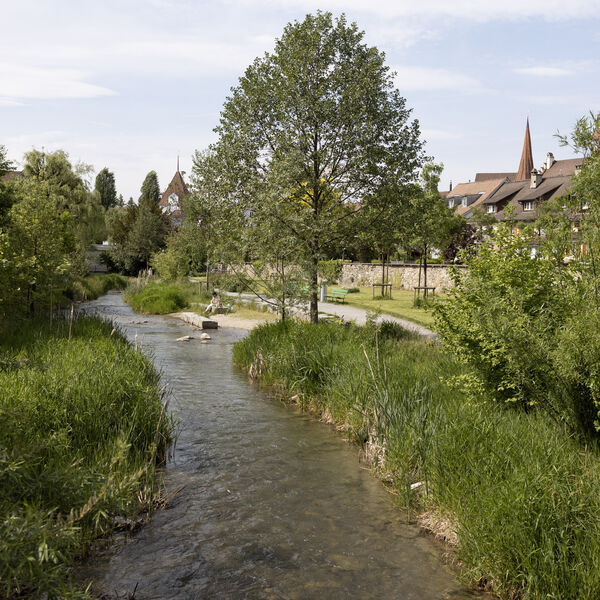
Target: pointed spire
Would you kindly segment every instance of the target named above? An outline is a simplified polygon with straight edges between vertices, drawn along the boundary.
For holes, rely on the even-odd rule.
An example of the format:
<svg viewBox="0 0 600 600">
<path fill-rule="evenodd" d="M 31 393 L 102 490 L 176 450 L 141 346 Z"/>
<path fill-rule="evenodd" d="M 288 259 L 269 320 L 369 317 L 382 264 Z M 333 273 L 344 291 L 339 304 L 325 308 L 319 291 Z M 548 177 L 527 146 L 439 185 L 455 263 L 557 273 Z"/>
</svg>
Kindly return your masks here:
<svg viewBox="0 0 600 600">
<path fill-rule="evenodd" d="M 177 156 L 177 171 L 178 173 L 180 169 L 179 168 L 179 153 Z"/>
<path fill-rule="evenodd" d="M 533 170 L 533 162 L 531 142 L 529 123 L 528 117 L 527 120 L 523 148 L 518 171 L 516 177 L 517 182 L 529 179 L 531 175 L 531 171 Z"/>
</svg>

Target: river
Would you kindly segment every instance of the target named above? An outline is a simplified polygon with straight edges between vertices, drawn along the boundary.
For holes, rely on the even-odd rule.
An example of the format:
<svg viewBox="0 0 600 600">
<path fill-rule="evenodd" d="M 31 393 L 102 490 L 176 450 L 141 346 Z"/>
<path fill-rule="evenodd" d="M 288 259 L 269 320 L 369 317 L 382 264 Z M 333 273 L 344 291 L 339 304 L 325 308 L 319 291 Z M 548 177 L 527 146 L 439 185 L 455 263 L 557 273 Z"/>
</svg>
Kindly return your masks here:
<svg viewBox="0 0 600 600">
<path fill-rule="evenodd" d="M 121 294 L 110 294 L 88 304 L 89 309 L 116 321 L 154 359 L 170 391 L 170 407 L 179 420 L 178 438 L 173 456 L 165 468 L 166 492 L 181 489 L 167 508 L 154 513 L 151 522 L 133 534 L 116 536 L 103 548 L 97 548 L 80 570 L 79 577 L 94 579 L 94 590 L 108 598 L 126 598 L 135 591 L 135 600 L 198 599 L 449 599 L 457 600 L 482 597 L 458 584 L 454 572 L 441 560 L 442 549 L 433 539 L 405 521 L 405 514 L 395 506 L 394 499 L 360 462 L 357 448 L 347 443 L 328 426 L 271 398 L 249 382 L 245 374 L 232 367 L 231 346 L 247 332 L 234 329 L 210 330 L 210 343 L 174 341 L 185 334 L 198 336 L 200 332 L 174 318 L 136 315 L 122 300 Z"/>
</svg>

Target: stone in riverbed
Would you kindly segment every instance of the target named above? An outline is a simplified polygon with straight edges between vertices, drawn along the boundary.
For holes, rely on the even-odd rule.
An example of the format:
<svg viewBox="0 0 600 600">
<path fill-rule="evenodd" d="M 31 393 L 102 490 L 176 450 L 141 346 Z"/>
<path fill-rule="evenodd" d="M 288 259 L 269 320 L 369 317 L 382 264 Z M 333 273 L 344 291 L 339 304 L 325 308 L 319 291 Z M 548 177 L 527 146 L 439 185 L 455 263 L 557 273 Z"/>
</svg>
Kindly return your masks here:
<svg viewBox="0 0 600 600">
<path fill-rule="evenodd" d="M 175 341 L 189 341 L 195 338 L 192 337 L 194 336 L 186 335 L 176 339 L 178 340 Z"/>
<path fill-rule="evenodd" d="M 206 333 L 202 333 L 200 336 L 200 339 L 203 340 L 210 340 L 211 338 L 211 336 L 210 335 Z"/>
</svg>

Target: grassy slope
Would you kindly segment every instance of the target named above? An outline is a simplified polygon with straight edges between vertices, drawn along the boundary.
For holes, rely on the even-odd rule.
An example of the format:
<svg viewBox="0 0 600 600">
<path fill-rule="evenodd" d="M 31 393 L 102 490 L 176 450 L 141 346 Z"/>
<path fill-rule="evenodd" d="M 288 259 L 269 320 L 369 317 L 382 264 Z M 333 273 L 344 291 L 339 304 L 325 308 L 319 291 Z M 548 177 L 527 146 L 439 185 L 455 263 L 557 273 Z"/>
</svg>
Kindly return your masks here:
<svg viewBox="0 0 600 600">
<path fill-rule="evenodd" d="M 291 323 L 261 326 L 234 347 L 234 361 L 267 384 L 276 383 L 305 407 L 332 418 L 353 440 L 364 445 L 380 460 L 379 467 L 407 507 L 436 513 L 452 523 L 460 541 L 459 553 L 465 578 L 472 582 L 485 581 L 503 597 L 512 597 L 516 590 L 524 598 L 599 598 L 600 590 L 600 460 L 596 449 L 582 448 L 563 431 L 541 415 L 506 410 L 481 398 L 466 398 L 451 382 L 463 374 L 463 368 L 436 346 L 413 340 L 397 342 L 376 339 L 373 330 L 324 324 Z M 409 487 L 415 482 L 425 482 L 423 494 L 416 493 Z"/>
<path fill-rule="evenodd" d="M 395 289 L 392 292 L 392 299 L 372 299 L 372 288 L 361 287 L 360 292 L 348 294 L 345 300 L 347 304 L 371 311 L 381 310 L 382 313 L 405 319 L 432 329 L 433 323 L 433 315 L 431 310 L 427 310 L 423 308 L 418 308 L 413 306 L 413 292 L 409 290 Z"/>
<path fill-rule="evenodd" d="M 47 319 L 6 323 L 1 326 L 0 340 L 0 596 L 9 598 L 24 595 L 35 597 L 46 591 L 53 597 L 60 589 L 63 598 L 79 597 L 79 592 L 69 589 L 67 566 L 83 552 L 90 540 L 112 528 L 115 516 L 128 517 L 151 507 L 154 487 L 154 464 L 164 453 L 170 437 L 170 422 L 162 414 L 162 405 L 158 389 L 159 377 L 149 360 L 134 349 L 110 323 L 87 317 L 74 321 L 70 341 L 68 322 L 58 319 L 50 326 Z"/>
</svg>

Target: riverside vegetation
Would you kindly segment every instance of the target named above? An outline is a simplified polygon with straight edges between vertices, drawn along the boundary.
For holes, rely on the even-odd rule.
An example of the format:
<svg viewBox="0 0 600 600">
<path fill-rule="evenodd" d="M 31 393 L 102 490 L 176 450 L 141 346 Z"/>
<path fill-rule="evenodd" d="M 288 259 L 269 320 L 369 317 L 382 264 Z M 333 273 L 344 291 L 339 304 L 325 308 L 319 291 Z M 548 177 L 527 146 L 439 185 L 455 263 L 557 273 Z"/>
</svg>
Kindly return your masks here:
<svg viewBox="0 0 600 600">
<path fill-rule="evenodd" d="M 597 598 L 600 594 L 600 463 L 595 442 L 582 445 L 563 424 L 559 424 L 542 411 L 511 410 L 483 394 L 473 394 L 463 384 L 472 371 L 438 345 L 415 339 L 390 322 L 380 328 L 284 322 L 260 326 L 234 347 L 234 361 L 265 385 L 274 385 L 287 398 L 335 423 L 349 438 L 363 446 L 404 507 L 413 515 L 426 513 L 446 522 L 458 539 L 457 553 L 464 579 L 486 585 L 503 597 L 544 598 Z M 418 491 L 410 487 L 419 482 Z"/>
<path fill-rule="evenodd" d="M 111 289 L 124 287 L 126 280 L 118 275 L 96 275 L 87 277 L 71 277 L 65 286 L 55 291 L 50 303 L 50 288 L 37 295 L 37 313 L 14 312 L 0 323 L 0 595 L 7 598 L 28 597 L 86 598 L 88 593 L 70 582 L 69 568 L 77 558 L 84 556 L 93 539 L 125 524 L 134 524 L 138 514 L 151 510 L 157 497 L 156 465 L 163 460 L 172 437 L 172 418 L 166 415 L 157 372 L 149 359 L 136 350 L 112 324 L 96 317 L 77 317 L 71 321 L 51 309 L 76 300 L 92 299 Z"/>
</svg>

